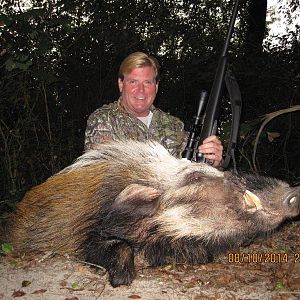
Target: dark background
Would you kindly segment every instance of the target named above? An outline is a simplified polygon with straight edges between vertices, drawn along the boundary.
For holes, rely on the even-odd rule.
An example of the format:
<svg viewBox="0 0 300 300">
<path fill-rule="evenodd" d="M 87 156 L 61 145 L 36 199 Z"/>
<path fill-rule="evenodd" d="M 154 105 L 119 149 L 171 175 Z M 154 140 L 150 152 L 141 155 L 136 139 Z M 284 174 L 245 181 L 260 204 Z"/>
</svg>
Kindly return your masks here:
<svg viewBox="0 0 300 300">
<path fill-rule="evenodd" d="M 22 1 L 3 0 L 0 5 L 0 168 L 0 216 L 11 210 L 29 188 L 41 182 L 70 163 L 83 152 L 84 132 L 88 115 L 99 107 L 118 98 L 117 73 L 120 62 L 129 54 L 135 51 L 145 51 L 157 57 L 162 67 L 160 89 L 155 104 L 162 109 L 182 119 L 188 130 L 192 123 L 201 89 L 210 89 L 226 34 L 233 5 L 233 1 L 203 0 L 188 0 L 182 1 L 160 0 L 156 1 L 138 0 L 80 1 L 76 0 L 30 1 L 34 8 L 27 9 L 21 6 Z M 268 32 L 266 18 L 267 0 L 249 0 L 241 1 L 238 17 L 229 51 L 229 65 L 239 83 L 243 99 L 243 109 L 237 163 L 240 170 L 253 171 L 253 146 L 263 115 L 299 104 L 300 93 L 299 88 L 300 76 L 299 63 L 300 53 L 299 28 L 278 38 L 279 43 L 276 47 L 270 42 L 262 43 Z M 300 112 L 281 114 L 266 125 L 260 137 L 256 157 L 257 172 L 286 180 L 291 184 L 300 184 L 299 160 L 300 146 Z M 220 136 L 225 145 L 229 127 L 227 123 L 230 113 L 225 99 L 220 120 L 222 125 Z M 297 1 L 290 0 L 288 7 L 281 7 L 283 12 L 297 10 Z M 293 22 L 290 16 L 286 13 L 287 19 Z"/>
</svg>

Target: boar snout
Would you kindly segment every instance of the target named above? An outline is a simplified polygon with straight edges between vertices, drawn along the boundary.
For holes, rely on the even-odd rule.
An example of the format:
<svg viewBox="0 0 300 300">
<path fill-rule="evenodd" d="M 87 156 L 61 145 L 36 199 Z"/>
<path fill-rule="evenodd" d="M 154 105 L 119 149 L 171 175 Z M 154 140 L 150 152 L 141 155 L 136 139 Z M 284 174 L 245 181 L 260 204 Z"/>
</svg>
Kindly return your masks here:
<svg viewBox="0 0 300 300">
<path fill-rule="evenodd" d="M 300 188 L 297 188 L 293 190 L 288 192 L 284 198 L 283 203 L 284 207 L 295 213 L 296 215 L 299 214 L 300 208 Z"/>
</svg>

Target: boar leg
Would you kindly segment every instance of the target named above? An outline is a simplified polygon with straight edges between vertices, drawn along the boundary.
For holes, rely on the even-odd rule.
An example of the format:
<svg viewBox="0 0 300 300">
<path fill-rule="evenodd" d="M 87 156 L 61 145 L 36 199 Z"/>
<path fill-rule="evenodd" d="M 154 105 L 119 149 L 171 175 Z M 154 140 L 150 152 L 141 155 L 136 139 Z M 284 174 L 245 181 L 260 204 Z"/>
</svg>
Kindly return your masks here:
<svg viewBox="0 0 300 300">
<path fill-rule="evenodd" d="M 201 242 L 190 240 L 185 239 L 181 239 L 176 241 L 172 241 L 169 239 L 161 239 L 148 246 L 145 250 L 145 256 L 148 261 L 152 266 L 156 266 L 170 264 L 186 263 L 189 264 L 204 264 L 212 261 L 212 257 L 205 247 Z"/>
<path fill-rule="evenodd" d="M 134 264 L 134 250 L 126 241 L 115 239 L 110 240 L 104 240 L 98 242 L 96 247 L 88 247 L 86 254 L 86 261 L 95 264 L 103 266 L 107 271 L 109 275 L 109 280 L 112 286 L 115 287 L 122 285 L 128 285 L 132 282 L 136 275 Z"/>
</svg>

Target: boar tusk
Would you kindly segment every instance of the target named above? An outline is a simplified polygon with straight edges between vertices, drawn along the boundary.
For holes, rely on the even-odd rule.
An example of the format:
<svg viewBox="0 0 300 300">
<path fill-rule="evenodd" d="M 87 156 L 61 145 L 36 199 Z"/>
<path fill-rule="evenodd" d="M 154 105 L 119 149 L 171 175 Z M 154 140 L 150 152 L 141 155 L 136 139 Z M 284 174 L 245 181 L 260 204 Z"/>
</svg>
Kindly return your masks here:
<svg viewBox="0 0 300 300">
<path fill-rule="evenodd" d="M 262 205 L 260 199 L 253 193 L 248 190 L 246 190 L 243 196 L 243 197 L 245 201 L 245 205 L 246 203 L 247 208 L 251 209 L 252 208 L 256 208 L 256 210 L 258 210 L 262 209 Z"/>
</svg>

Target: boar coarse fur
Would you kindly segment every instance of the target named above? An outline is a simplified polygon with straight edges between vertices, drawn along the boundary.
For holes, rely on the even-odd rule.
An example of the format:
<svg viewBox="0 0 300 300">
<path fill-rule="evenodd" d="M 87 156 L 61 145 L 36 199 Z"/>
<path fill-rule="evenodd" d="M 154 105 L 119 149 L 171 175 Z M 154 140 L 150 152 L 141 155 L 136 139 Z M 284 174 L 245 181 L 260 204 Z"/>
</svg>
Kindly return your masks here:
<svg viewBox="0 0 300 300">
<path fill-rule="evenodd" d="M 299 214 L 299 188 L 291 188 L 285 183 L 275 179 L 250 175 L 238 176 L 228 172 L 222 172 L 203 163 L 195 163 L 185 160 L 179 160 L 170 155 L 167 150 L 155 142 L 146 143 L 127 141 L 102 145 L 98 150 L 91 150 L 79 157 L 76 162 L 29 191 L 18 205 L 10 224 L 10 241 L 19 253 L 35 251 L 52 251 L 71 254 L 90 263 L 100 265 L 107 269 L 112 286 L 129 285 L 136 276 L 134 262 L 137 255 L 147 264 L 153 266 L 179 263 L 196 264 L 209 262 L 216 256 L 251 240 L 259 234 L 272 231 L 285 219 Z"/>
</svg>

